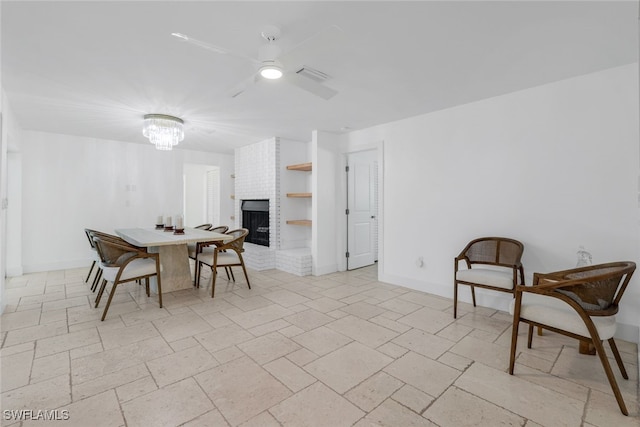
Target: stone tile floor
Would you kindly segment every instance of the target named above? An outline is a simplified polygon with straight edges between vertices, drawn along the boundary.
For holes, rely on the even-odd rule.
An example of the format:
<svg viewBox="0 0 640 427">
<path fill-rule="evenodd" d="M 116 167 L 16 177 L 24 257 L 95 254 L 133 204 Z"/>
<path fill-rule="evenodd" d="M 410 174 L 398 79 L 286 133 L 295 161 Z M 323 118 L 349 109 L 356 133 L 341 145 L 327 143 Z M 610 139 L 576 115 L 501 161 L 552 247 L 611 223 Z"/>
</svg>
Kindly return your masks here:
<svg viewBox="0 0 640 427">
<path fill-rule="evenodd" d="M 213 300 L 206 288 L 165 293 L 163 310 L 154 296 L 148 299 L 140 286 L 133 284 L 119 286 L 105 322 L 99 321 L 102 310 L 91 308 L 94 297 L 85 281 L 86 269 L 30 274 L 7 280 L 7 311 L 1 318 L 1 389 L 2 425 L 111 426 L 399 426 L 640 426 L 638 394 L 638 357 L 636 344 L 618 341 L 630 378 L 625 382 L 613 364 L 631 416 L 625 417 L 620 412 L 597 357 L 579 355 L 576 341 L 548 332 L 534 339 L 533 349 L 526 349 L 526 328 L 522 327 L 515 376 L 507 375 L 512 318 L 504 312 L 462 304 L 458 320 L 452 318 L 452 300 L 378 282 L 374 268 L 303 279 L 280 271 L 249 272 L 254 289 L 248 290 L 243 280 L 232 284 L 220 277 Z M 34 421 L 15 421 L 18 414 L 41 418 Z M 46 416 L 69 419 L 48 422 L 41 419 Z"/>
</svg>

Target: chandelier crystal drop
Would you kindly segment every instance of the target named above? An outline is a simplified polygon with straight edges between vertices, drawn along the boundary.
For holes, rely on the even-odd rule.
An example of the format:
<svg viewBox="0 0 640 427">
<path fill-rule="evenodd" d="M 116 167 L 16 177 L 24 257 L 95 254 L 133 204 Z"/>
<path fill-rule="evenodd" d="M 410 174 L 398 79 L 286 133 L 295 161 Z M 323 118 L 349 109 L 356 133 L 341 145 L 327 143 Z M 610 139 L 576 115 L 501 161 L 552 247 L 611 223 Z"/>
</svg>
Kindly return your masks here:
<svg viewBox="0 0 640 427">
<path fill-rule="evenodd" d="M 183 120 L 177 117 L 161 114 L 148 114 L 144 116 L 144 122 L 143 135 L 148 138 L 150 142 L 154 144 L 158 150 L 172 150 L 172 148 L 184 139 Z"/>
</svg>

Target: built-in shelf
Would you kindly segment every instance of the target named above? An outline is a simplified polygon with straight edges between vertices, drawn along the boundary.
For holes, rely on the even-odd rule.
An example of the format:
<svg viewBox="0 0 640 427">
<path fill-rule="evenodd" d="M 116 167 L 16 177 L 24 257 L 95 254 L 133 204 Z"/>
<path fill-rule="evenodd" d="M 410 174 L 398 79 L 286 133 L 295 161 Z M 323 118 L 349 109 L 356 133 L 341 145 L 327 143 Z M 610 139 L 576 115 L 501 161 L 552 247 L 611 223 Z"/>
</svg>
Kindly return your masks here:
<svg viewBox="0 0 640 427">
<path fill-rule="evenodd" d="M 308 192 L 305 192 L 301 193 L 287 193 L 287 197 L 292 198 L 310 198 L 312 197 L 312 193 Z"/>
<path fill-rule="evenodd" d="M 312 221 L 311 220 L 307 220 L 303 219 L 301 220 L 287 220 L 286 223 L 290 225 L 310 226 L 312 225 Z"/>
<path fill-rule="evenodd" d="M 313 163 L 309 162 L 308 163 L 296 164 L 287 166 L 287 170 L 302 171 L 311 171 L 312 169 L 312 164 Z"/>
</svg>

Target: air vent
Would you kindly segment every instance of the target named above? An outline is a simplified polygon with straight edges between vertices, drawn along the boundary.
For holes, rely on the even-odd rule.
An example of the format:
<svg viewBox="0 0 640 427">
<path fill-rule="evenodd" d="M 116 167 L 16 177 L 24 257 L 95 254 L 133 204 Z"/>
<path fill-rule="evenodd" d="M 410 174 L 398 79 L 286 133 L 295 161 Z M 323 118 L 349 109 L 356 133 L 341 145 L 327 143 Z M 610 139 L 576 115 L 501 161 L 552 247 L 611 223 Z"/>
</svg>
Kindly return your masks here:
<svg viewBox="0 0 640 427">
<path fill-rule="evenodd" d="M 304 76 L 310 79 L 319 83 L 322 83 L 331 78 L 330 76 L 322 72 L 312 68 L 304 66 L 295 72 L 298 74 Z"/>
</svg>

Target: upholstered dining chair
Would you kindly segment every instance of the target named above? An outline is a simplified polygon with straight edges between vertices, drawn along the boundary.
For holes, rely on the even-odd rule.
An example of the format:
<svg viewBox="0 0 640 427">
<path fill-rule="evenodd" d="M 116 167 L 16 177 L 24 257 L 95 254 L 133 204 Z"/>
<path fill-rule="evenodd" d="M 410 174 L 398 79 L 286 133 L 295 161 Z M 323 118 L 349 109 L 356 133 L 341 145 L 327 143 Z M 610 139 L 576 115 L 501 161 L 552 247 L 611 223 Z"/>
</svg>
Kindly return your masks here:
<svg viewBox="0 0 640 427">
<path fill-rule="evenodd" d="M 592 344 L 595 348 L 620 409 L 624 415 L 629 415 L 603 345 L 603 340 L 607 340 L 624 379 L 629 379 L 613 337 L 616 330 L 616 314 L 619 308 L 619 303 L 637 266 L 634 262 L 612 262 L 543 274 L 535 272 L 532 286 L 516 285 L 515 296 L 509 311 L 513 314 L 513 324 L 510 357 L 509 373 L 513 375 L 516 355 L 519 322 L 528 323 L 528 338 L 527 347 L 531 349 L 534 326 L 548 330 Z"/>
<path fill-rule="evenodd" d="M 471 291 L 473 306 L 476 307 L 475 287 L 504 292 L 513 293 L 517 283 L 524 284 L 524 270 L 521 259 L 525 246 L 517 240 L 501 237 L 482 237 L 471 241 L 454 260 L 454 318 L 457 318 L 458 284 L 471 286 Z M 460 268 L 460 262 L 464 260 L 465 269 Z"/>
<path fill-rule="evenodd" d="M 85 283 L 88 283 L 90 277 L 95 267 L 96 271 L 92 285 L 91 290 L 94 292 L 101 276 L 100 259 L 91 234 L 94 230 L 89 229 L 85 228 L 84 231 L 87 238 L 89 242 L 91 248 L 92 262 L 90 269 L 85 280 Z"/>
<path fill-rule="evenodd" d="M 95 308 L 97 307 L 109 281 L 113 284 L 101 318 L 104 321 L 116 290 L 117 286 L 123 283 L 145 279 L 146 295 L 150 296 L 149 278 L 153 276 L 157 278 L 159 305 L 162 309 L 161 274 L 161 266 L 158 253 L 149 253 L 142 249 L 125 242 L 121 242 L 98 235 L 93 235 L 94 241 L 101 259 L 101 265 L 103 273 L 103 280 L 96 299 Z"/>
<path fill-rule="evenodd" d="M 251 289 L 250 283 L 242 255 L 244 251 L 243 245 L 248 232 L 246 228 L 242 228 L 229 231 L 225 234 L 232 235 L 234 239 L 222 244 L 218 243 L 214 246 L 204 247 L 201 252 L 197 254 L 196 263 L 199 265 L 196 286 L 199 287 L 201 269 L 201 265 L 204 264 L 210 267 L 212 272 L 211 296 L 214 297 L 217 269 L 219 267 L 231 268 L 233 266 L 241 266 L 249 289 Z"/>
<path fill-rule="evenodd" d="M 92 292 L 95 292 L 99 283 L 101 282 L 102 276 L 103 270 L 102 272 L 101 260 L 96 247 L 94 239 L 95 236 L 99 236 L 105 239 L 125 244 L 129 244 L 118 236 L 90 229 L 85 229 L 85 232 L 92 246 L 95 253 L 95 262 L 97 262 L 97 268 L 91 288 Z"/>
<path fill-rule="evenodd" d="M 190 243 L 187 245 L 188 253 L 189 258 L 194 260 L 195 264 L 194 284 L 196 283 L 199 271 L 199 267 L 196 261 L 197 254 L 201 251 L 203 247 L 210 246 L 213 242 L 200 242 L 198 243 Z M 213 227 L 209 224 L 203 224 L 202 226 L 194 227 L 201 229 L 222 234 L 226 233 L 228 229 L 227 225 Z"/>
</svg>

